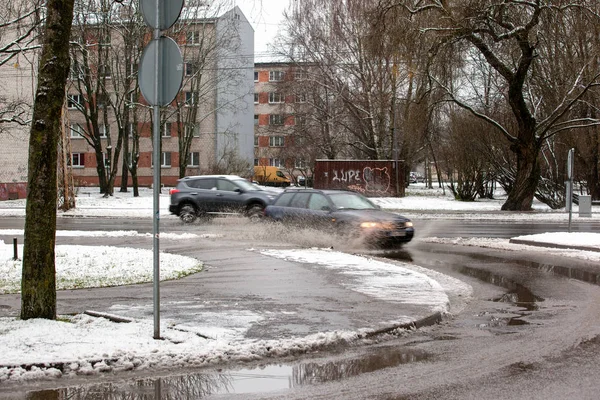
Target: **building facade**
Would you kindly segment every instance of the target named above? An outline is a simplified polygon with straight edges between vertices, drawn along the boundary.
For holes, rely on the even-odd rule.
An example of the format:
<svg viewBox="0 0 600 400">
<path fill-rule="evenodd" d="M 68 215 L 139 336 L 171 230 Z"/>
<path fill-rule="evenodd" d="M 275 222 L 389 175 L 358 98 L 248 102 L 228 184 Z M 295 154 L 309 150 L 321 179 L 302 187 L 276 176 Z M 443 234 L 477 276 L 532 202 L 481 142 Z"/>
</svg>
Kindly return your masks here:
<svg viewBox="0 0 600 400">
<path fill-rule="evenodd" d="M 253 160 L 252 96 L 253 30 L 240 8 L 236 7 L 216 17 L 205 17 L 210 10 L 184 8 L 180 20 L 169 33 L 181 49 L 184 65 L 184 80 L 179 94 L 169 106 L 161 108 L 161 183 L 173 187 L 180 176 L 210 173 L 229 167 L 235 162 L 243 169 L 244 161 L 248 166 L 244 171 L 249 171 Z M 117 80 L 128 74 L 120 66 L 113 64 L 103 69 L 101 61 L 96 61 L 95 71 L 96 79 L 102 79 L 101 87 L 110 88 L 104 93 L 106 103 L 99 99 L 103 91 L 89 92 L 82 91 L 78 79 L 73 80 L 68 90 L 69 100 L 67 105 L 71 148 L 70 164 L 76 186 L 97 186 L 99 182 L 98 164 L 102 162 L 107 170 L 117 161 L 115 184 L 120 186 L 124 160 L 136 160 L 138 185 L 151 186 L 153 179 L 152 119 L 149 105 L 136 89 L 130 91 Z M 115 149 L 120 136 L 129 143 L 122 144 L 120 157 L 116 158 Z M 115 50 L 126 46 L 112 35 L 111 48 Z M 113 105 L 127 103 L 130 110 L 120 112 Z M 92 41 L 101 42 L 96 36 Z M 98 126 L 93 125 L 96 118 Z"/>
<path fill-rule="evenodd" d="M 254 166 L 275 166 L 287 171 L 292 178 L 305 174 L 306 162 L 304 151 L 301 141 L 306 124 L 306 115 L 307 107 L 306 94 L 301 91 L 306 71 L 300 67 L 284 63 L 256 63 L 254 67 Z"/>
<path fill-rule="evenodd" d="M 213 172 L 232 163 L 250 175 L 254 158 L 253 133 L 253 61 L 254 31 L 239 7 L 221 11 L 207 6 L 202 2 L 187 2 L 179 21 L 168 33 L 179 45 L 184 61 L 184 82 L 176 99 L 168 106 L 161 109 L 161 180 L 164 185 L 174 185 L 181 174 L 190 175 Z M 108 24 L 113 31 L 124 27 L 127 22 L 133 22 L 145 29 L 137 43 L 127 43 L 127 34 L 105 34 L 101 19 L 91 11 L 80 10 L 74 21 L 72 47 L 73 51 L 72 69 L 67 86 L 64 121 L 67 154 L 66 161 L 76 186 L 96 186 L 100 183 L 97 166 L 101 163 L 108 170 L 117 163 L 114 186 L 121 185 L 124 161 L 137 160 L 137 183 L 148 187 L 153 181 L 152 119 L 151 108 L 140 94 L 137 82 L 137 65 L 144 46 L 151 38 L 150 29 L 139 21 L 140 15 L 132 9 L 124 10 L 116 2 Z M 26 197 L 29 124 L 1 123 L 0 132 L 0 200 Z M 26 112 L 19 117 L 24 121 L 30 120 L 36 83 L 37 52 L 33 51 L 26 54 L 19 54 L 0 67 L 0 113 L 15 104 L 22 104 Z M 2 43 L 20 32 L 3 32 Z M 132 185 L 130 173 L 127 185 Z M 26 29 L 25 24 L 15 29 Z M 94 4 L 82 4 L 90 8 Z"/>
</svg>

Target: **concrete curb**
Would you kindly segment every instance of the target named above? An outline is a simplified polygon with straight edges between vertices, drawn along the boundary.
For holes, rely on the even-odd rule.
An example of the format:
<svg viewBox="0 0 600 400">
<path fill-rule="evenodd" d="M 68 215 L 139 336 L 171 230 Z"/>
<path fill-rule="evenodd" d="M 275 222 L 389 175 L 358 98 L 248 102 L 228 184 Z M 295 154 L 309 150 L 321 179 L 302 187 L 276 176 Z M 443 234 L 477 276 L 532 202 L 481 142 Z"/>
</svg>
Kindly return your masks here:
<svg viewBox="0 0 600 400">
<path fill-rule="evenodd" d="M 515 244 L 519 244 L 532 246 L 553 248 L 562 249 L 580 250 L 585 251 L 600 252 L 600 248 L 589 246 L 565 245 L 555 243 L 547 242 L 533 241 L 518 239 L 510 239 L 509 243 Z"/>
</svg>

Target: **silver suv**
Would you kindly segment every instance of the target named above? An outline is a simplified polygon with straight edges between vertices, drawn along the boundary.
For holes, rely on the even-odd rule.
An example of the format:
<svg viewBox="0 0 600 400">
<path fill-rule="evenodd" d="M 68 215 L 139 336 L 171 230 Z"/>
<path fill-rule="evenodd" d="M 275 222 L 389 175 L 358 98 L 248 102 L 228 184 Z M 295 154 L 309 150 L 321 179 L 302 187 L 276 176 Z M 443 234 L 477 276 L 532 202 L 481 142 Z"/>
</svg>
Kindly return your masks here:
<svg viewBox="0 0 600 400">
<path fill-rule="evenodd" d="M 242 213 L 252 219 L 262 217 L 264 208 L 274 200 L 278 193 L 265 190 L 243 178 L 235 175 L 203 175 L 199 176 L 190 176 L 179 179 L 176 187 L 170 190 L 170 202 L 169 211 L 180 217 L 183 222 L 188 223 L 194 222 L 199 217 L 206 217 L 212 214 L 235 213 Z"/>
</svg>

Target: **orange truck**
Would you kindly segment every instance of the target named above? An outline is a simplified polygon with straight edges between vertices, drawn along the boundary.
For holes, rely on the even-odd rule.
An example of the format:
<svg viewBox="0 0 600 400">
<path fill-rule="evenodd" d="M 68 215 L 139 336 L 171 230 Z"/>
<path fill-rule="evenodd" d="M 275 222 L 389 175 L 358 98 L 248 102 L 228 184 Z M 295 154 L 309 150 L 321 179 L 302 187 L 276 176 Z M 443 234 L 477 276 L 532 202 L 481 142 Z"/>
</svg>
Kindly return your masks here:
<svg viewBox="0 0 600 400">
<path fill-rule="evenodd" d="M 254 180 L 262 185 L 269 186 L 286 187 L 290 186 L 291 182 L 289 178 L 277 167 L 273 166 L 254 166 Z"/>
</svg>

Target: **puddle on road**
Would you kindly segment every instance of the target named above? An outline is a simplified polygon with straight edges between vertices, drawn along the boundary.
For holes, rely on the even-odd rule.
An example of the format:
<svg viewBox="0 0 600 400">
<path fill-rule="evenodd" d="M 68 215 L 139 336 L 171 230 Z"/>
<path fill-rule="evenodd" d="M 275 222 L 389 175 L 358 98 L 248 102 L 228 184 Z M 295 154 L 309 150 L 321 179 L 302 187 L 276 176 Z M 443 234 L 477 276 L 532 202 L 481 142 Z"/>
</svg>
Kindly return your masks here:
<svg viewBox="0 0 600 400">
<path fill-rule="evenodd" d="M 513 303 L 519 307 L 523 308 L 528 311 L 533 311 L 538 309 L 538 302 L 544 301 L 544 299 L 533 294 L 528 288 L 501 275 L 495 274 L 489 271 L 470 267 L 460 267 L 459 272 L 464 275 L 476 278 L 484 282 L 498 286 L 508 290 L 504 295 L 493 301 L 502 302 L 508 302 Z"/>
<path fill-rule="evenodd" d="M 312 362 L 293 364 L 270 364 L 254 368 L 206 373 L 140 379 L 123 382 L 71 387 L 31 392 L 27 393 L 27 399 L 43 400 L 66 399 L 138 399 L 142 400 L 175 399 L 187 398 L 200 399 L 210 395 L 232 393 L 240 394 L 284 390 L 296 387 L 331 381 L 336 381 L 402 364 L 426 360 L 430 357 L 428 353 L 414 349 L 396 348 L 385 347 L 365 356 L 348 360 L 334 361 L 322 363 Z"/>
<path fill-rule="evenodd" d="M 571 279 L 576 279 L 590 284 L 600 285 L 600 273 L 594 272 L 594 270 L 598 268 L 594 266 L 584 267 L 569 267 L 532 261 L 507 259 L 491 255 L 483 254 L 469 254 L 468 256 L 473 259 L 488 262 L 509 262 L 526 267 L 540 270 L 541 271 L 564 277 Z M 438 253 L 461 255 L 465 255 L 466 253 L 449 251 L 434 251 Z"/>
<path fill-rule="evenodd" d="M 535 295 L 526 287 L 503 276 L 488 271 L 470 267 L 460 267 L 458 269 L 461 274 L 472 277 L 484 282 L 507 289 L 507 292 L 498 298 L 492 300 L 496 302 L 502 302 L 514 304 L 525 311 L 534 311 L 539 309 L 538 302 L 544 301 L 544 299 Z M 507 326 L 515 326 L 528 325 L 529 323 L 521 319 L 529 314 L 525 312 L 517 312 L 518 316 L 504 319 Z"/>
</svg>

